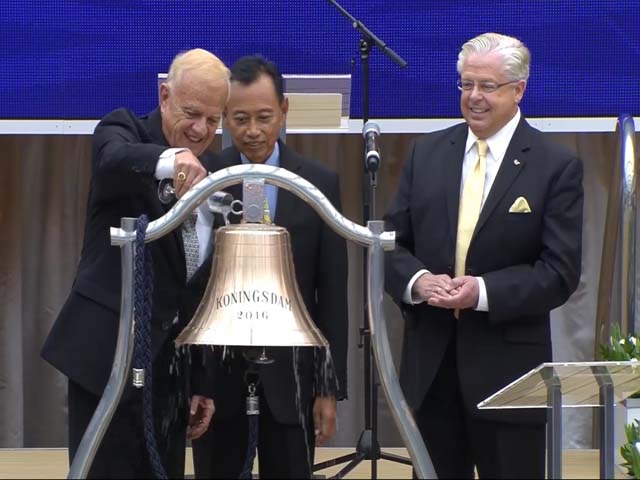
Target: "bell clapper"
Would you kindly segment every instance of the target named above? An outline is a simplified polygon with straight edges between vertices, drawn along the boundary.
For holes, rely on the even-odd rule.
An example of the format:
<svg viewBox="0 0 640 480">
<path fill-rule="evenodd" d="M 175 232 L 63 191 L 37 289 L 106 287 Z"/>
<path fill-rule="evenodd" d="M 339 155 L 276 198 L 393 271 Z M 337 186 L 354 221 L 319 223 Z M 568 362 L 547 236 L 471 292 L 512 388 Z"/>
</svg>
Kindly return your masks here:
<svg viewBox="0 0 640 480">
<path fill-rule="evenodd" d="M 262 364 L 269 364 L 274 363 L 275 360 L 269 357 L 266 353 L 266 349 L 267 348 L 263 347 L 258 357 L 255 361 L 255 363 Z"/>
<path fill-rule="evenodd" d="M 269 357 L 266 353 L 266 348 L 265 347 L 257 348 L 248 348 L 242 353 L 247 361 L 253 363 L 251 364 L 265 365 L 274 363 L 275 360 Z"/>
</svg>

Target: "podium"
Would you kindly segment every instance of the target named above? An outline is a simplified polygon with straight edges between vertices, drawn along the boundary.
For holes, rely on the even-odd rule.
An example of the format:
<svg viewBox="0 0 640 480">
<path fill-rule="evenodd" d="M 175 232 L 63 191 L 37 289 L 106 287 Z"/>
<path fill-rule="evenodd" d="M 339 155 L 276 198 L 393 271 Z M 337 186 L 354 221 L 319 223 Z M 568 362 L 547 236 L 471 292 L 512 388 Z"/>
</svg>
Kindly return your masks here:
<svg viewBox="0 0 640 480">
<path fill-rule="evenodd" d="M 593 362 L 543 363 L 478 404 L 478 409 L 547 408 L 547 478 L 562 478 L 562 408 L 600 407 L 600 478 L 614 478 L 614 405 L 640 390 L 640 361 L 626 361 L 624 362 Z"/>
</svg>

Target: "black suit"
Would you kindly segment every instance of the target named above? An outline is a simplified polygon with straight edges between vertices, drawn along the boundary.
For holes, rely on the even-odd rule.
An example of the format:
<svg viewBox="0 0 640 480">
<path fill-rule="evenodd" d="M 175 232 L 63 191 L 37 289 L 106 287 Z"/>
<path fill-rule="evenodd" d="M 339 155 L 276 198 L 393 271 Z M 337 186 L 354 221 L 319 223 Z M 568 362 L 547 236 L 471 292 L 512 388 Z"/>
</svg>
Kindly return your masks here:
<svg viewBox="0 0 640 480">
<path fill-rule="evenodd" d="M 313 449 L 313 428 L 310 415 L 313 397 L 322 394 L 333 394 L 339 399 L 346 397 L 346 359 L 348 328 L 347 297 L 347 258 L 345 241 L 339 236 L 302 200 L 280 187 L 277 196 L 277 204 L 274 223 L 287 229 L 290 234 L 296 277 L 303 299 L 311 317 L 329 341 L 340 389 L 321 392 L 315 380 L 314 353 L 312 349 L 300 348 L 298 352 L 298 366 L 301 410 L 306 417 L 309 447 Z M 291 348 L 269 348 L 268 353 L 276 362 L 259 368 L 261 390 L 260 459 L 261 476 L 298 476 L 308 474 L 305 443 L 296 401 L 296 385 Z M 198 478 L 237 476 L 245 456 L 247 437 L 245 406 L 247 390 L 243 377 L 247 364 L 237 351 L 235 357 L 213 362 L 218 366 L 212 379 L 214 388 L 213 396 L 216 407 L 211 429 L 200 439 L 194 442 L 195 471 Z M 303 158 L 280 142 L 280 165 L 307 180 L 320 189 L 336 208 L 340 209 L 339 185 L 337 175 L 315 162 Z M 242 163 L 237 149 L 231 147 L 222 153 L 215 170 Z M 241 198 L 241 186 L 237 185 L 228 190 L 237 198 Z M 299 454 L 292 453 L 287 449 L 292 449 Z"/>
<path fill-rule="evenodd" d="M 424 303 L 411 306 L 401 302 L 404 290 L 415 273 L 421 269 L 454 277 L 454 268 L 461 175 L 468 127 L 463 124 L 417 138 L 404 168 L 397 195 L 386 216 L 387 229 L 397 231 L 397 249 L 387 255 L 387 290 L 401 306 L 406 320 L 401 372 L 401 380 L 409 405 L 414 409 L 440 476 L 465 474 L 452 463 L 464 464 L 464 455 L 460 453 L 466 436 L 476 436 L 475 443 L 492 449 L 493 439 L 478 437 L 477 432 L 487 420 L 518 425 L 515 434 L 527 424 L 533 426 L 535 439 L 528 442 L 525 434 L 512 456 L 513 464 L 525 465 L 530 447 L 544 463 L 544 412 L 502 411 L 480 411 L 475 407 L 479 402 L 543 362 L 551 360 L 550 310 L 563 304 L 577 287 L 580 274 L 582 215 L 582 165 L 574 155 L 549 141 L 522 118 L 513 136 L 479 217 L 468 251 L 465 275 L 482 276 L 486 285 L 489 313 L 465 308 L 456 321 L 452 310 L 439 309 Z M 510 206 L 521 196 L 527 199 L 532 213 L 509 213 Z M 519 474 L 497 466 L 489 475 Z M 458 450 L 450 457 L 436 450 Z M 429 410 L 442 420 L 429 419 Z M 471 461 L 478 463 L 476 451 Z"/>
<path fill-rule="evenodd" d="M 160 203 L 157 193 L 157 182 L 154 175 L 159 156 L 168 146 L 163 134 L 159 109 L 139 119 L 129 110 L 118 109 L 105 116 L 97 126 L 93 138 L 92 174 L 82 254 L 72 289 L 42 349 L 42 357 L 67 376 L 70 384 L 69 412 L 70 458 L 72 458 L 107 382 L 113 362 L 119 321 L 121 286 L 121 249 L 110 245 L 109 227 L 119 226 L 121 217 L 137 217 L 145 213 L 151 221 L 162 216 L 168 208 Z M 173 324 L 184 294 L 186 271 L 181 235 L 179 229 L 147 245 L 152 254 L 154 275 L 151 329 L 154 364 L 154 388 L 157 431 L 162 449 L 166 449 L 165 467 L 172 476 L 183 476 L 186 417 L 187 375 L 169 375 L 169 363 L 175 361 L 173 341 L 184 322 Z M 91 476 L 148 476 L 147 456 L 142 443 L 140 408 L 141 393 L 128 386 L 94 463 Z M 169 434 L 160 425 L 164 412 L 178 412 L 178 420 L 172 425 L 173 433 Z M 203 155 L 202 161 L 207 168 L 210 155 Z"/>
</svg>

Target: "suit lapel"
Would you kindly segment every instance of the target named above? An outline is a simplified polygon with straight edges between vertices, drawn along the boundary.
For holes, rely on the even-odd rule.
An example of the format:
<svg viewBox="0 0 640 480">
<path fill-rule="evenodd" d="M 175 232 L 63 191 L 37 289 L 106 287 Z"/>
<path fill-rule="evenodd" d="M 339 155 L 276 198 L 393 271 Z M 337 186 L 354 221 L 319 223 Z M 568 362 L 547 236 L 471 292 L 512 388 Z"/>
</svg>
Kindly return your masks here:
<svg viewBox="0 0 640 480">
<path fill-rule="evenodd" d="M 273 220 L 276 225 L 285 226 L 289 224 L 288 219 L 293 218 L 296 206 L 295 196 L 283 188 L 278 188 L 277 195 L 277 199 L 276 214 Z M 280 154 L 280 167 L 284 168 L 300 176 L 301 164 L 291 150 L 287 148 L 284 143 L 279 142 Z"/>
<path fill-rule="evenodd" d="M 462 173 L 462 167 L 464 158 L 466 141 L 468 129 L 465 123 L 459 128 L 453 131 L 449 139 L 449 150 L 445 159 L 444 170 L 447 209 L 449 224 L 451 238 L 455 240 L 457 236 L 457 227 L 459 210 L 460 188 Z"/>
<path fill-rule="evenodd" d="M 157 108 L 149 114 L 147 118 L 147 125 L 149 134 L 151 138 L 151 142 L 158 145 L 169 147 L 168 143 L 165 138 L 162 129 L 160 112 L 159 108 Z M 176 202 L 175 198 L 168 204 L 164 204 L 158 200 L 155 204 L 160 208 L 156 209 L 163 214 L 167 212 Z M 154 179 L 154 183 L 157 189 L 159 181 Z"/>
<path fill-rule="evenodd" d="M 530 148 L 530 136 L 529 128 L 523 117 L 520 122 L 511 140 L 485 203 L 481 211 L 474 233 L 474 238 L 478 233 L 515 180 L 526 167 L 527 163 L 528 152 Z"/>
<path fill-rule="evenodd" d="M 186 274 L 186 265 L 185 261 L 181 230 L 180 228 L 176 228 L 171 233 L 167 234 L 167 247 L 175 251 L 166 253 L 169 259 L 178 275 L 184 278 Z M 165 138 L 162 129 L 161 117 L 159 107 L 149 114 L 147 120 L 148 130 L 153 143 L 169 147 L 168 143 Z M 156 218 L 163 215 L 170 210 L 176 202 L 175 200 L 166 205 L 159 201 L 157 194 L 158 181 L 154 181 L 155 188 L 153 193 L 154 197 L 153 204 L 157 213 Z"/>
</svg>

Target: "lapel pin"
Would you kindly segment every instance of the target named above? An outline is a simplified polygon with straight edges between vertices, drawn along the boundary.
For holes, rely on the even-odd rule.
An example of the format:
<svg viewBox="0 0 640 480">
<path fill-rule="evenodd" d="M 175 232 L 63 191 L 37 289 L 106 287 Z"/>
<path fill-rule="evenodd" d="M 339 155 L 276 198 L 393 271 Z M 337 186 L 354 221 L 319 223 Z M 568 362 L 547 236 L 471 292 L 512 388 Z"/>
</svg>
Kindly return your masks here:
<svg viewBox="0 0 640 480">
<path fill-rule="evenodd" d="M 517 166 L 520 165 L 521 162 L 517 159 L 514 159 L 513 163 Z"/>
</svg>

